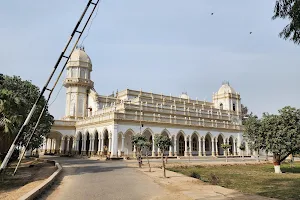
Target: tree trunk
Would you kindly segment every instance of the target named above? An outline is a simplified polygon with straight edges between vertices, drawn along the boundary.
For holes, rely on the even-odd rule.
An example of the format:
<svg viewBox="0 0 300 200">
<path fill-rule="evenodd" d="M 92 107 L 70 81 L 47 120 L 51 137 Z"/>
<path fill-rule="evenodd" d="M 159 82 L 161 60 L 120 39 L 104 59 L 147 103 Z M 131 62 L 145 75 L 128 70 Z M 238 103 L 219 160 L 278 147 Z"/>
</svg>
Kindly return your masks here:
<svg viewBox="0 0 300 200">
<path fill-rule="evenodd" d="M 294 164 L 294 157 L 292 153 L 290 156 L 291 161 L 290 159 L 290 168 L 293 168 L 294 167 L 293 162 Z"/>
<path fill-rule="evenodd" d="M 161 154 L 162 152 L 162 161 L 163 167 L 162 165 L 163 169 L 163 174 L 165 179 L 166 177 L 165 165 L 164 154 L 164 150 L 162 150 Z"/>
<path fill-rule="evenodd" d="M 149 172 L 151 172 L 151 168 L 148 156 L 148 152 L 146 152 L 146 156 L 149 168 Z"/>
<path fill-rule="evenodd" d="M 244 162 L 244 151 L 242 151 L 242 159 Z"/>
<path fill-rule="evenodd" d="M 266 161 L 268 161 L 268 151 L 266 151 Z"/>
<path fill-rule="evenodd" d="M 257 162 L 260 162 L 259 151 L 258 149 L 257 152 Z"/>
<path fill-rule="evenodd" d="M 165 166 L 165 162 L 163 160 L 163 166 L 164 178 L 166 178 L 166 171 Z"/>
<path fill-rule="evenodd" d="M 228 154 L 227 149 L 225 153 L 226 158 L 226 162 L 228 162 Z"/>
<path fill-rule="evenodd" d="M 142 166 L 142 161 L 141 154 L 141 150 L 137 152 L 139 152 L 138 158 L 139 168 L 143 167 Z"/>
<path fill-rule="evenodd" d="M 280 155 L 276 154 L 273 154 L 273 160 L 275 173 L 282 173 L 280 167 Z"/>
</svg>

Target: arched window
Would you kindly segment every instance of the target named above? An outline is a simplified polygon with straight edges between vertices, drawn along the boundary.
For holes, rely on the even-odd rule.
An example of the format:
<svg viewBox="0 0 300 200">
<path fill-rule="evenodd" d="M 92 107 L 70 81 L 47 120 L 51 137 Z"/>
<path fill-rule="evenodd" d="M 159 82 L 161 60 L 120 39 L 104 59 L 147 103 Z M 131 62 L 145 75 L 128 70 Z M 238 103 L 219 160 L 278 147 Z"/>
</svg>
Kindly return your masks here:
<svg viewBox="0 0 300 200">
<path fill-rule="evenodd" d="M 85 77 L 85 69 L 80 69 L 80 78 L 84 79 Z"/>
<path fill-rule="evenodd" d="M 233 104 L 233 111 L 236 111 L 236 107 L 234 103 Z"/>
<path fill-rule="evenodd" d="M 224 104 L 220 103 L 220 109 L 223 110 L 223 105 Z"/>
</svg>

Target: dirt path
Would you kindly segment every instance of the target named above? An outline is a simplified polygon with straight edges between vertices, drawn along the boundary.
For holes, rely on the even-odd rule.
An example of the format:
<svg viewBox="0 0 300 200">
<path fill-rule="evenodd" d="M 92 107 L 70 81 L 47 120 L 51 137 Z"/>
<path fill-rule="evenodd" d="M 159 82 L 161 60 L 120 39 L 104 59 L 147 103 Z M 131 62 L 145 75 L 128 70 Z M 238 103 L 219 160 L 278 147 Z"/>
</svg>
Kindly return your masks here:
<svg viewBox="0 0 300 200">
<path fill-rule="evenodd" d="M 14 169 L 10 168 L 7 171 L 8 174 L 4 177 L 4 180 L 0 182 L 0 200 L 12 200 L 17 199 L 39 185 L 55 171 L 56 167 L 51 163 L 47 163 L 42 161 L 26 160 L 23 161 L 21 166 L 17 173 L 14 177 L 10 175 Z"/>
</svg>

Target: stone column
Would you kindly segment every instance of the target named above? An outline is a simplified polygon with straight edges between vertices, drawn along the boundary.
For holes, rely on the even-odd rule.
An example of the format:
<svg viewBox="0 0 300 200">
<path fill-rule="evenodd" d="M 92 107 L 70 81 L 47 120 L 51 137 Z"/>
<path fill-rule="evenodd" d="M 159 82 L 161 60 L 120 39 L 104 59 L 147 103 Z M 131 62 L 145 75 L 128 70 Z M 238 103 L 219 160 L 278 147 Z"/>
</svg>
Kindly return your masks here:
<svg viewBox="0 0 300 200">
<path fill-rule="evenodd" d="M 76 140 L 76 153 L 79 153 L 79 140 L 80 139 Z"/>
<path fill-rule="evenodd" d="M 206 156 L 206 152 L 205 143 L 205 139 L 204 137 L 202 141 L 203 151 L 203 156 Z"/>
<path fill-rule="evenodd" d="M 72 151 L 71 153 L 73 154 L 76 153 L 77 150 L 76 149 L 77 141 L 75 137 L 73 138 Z"/>
<path fill-rule="evenodd" d="M 211 143 L 212 147 L 212 156 L 215 156 L 215 141 L 214 140 L 216 139 L 212 138 L 212 145 Z"/>
<path fill-rule="evenodd" d="M 236 146 L 236 141 L 233 140 L 233 152 L 232 152 L 235 157 L 237 155 Z"/>
<path fill-rule="evenodd" d="M 190 146 L 189 152 L 189 156 L 192 156 L 192 137 L 189 137 L 189 148 Z"/>
<path fill-rule="evenodd" d="M 133 153 L 133 157 L 136 158 L 136 146 L 134 145 Z"/>
<path fill-rule="evenodd" d="M 104 149 L 104 138 L 101 138 L 101 153 L 99 154 L 103 155 Z"/>
<path fill-rule="evenodd" d="M 173 156 L 172 151 L 172 146 L 169 146 L 169 156 Z"/>
<path fill-rule="evenodd" d="M 52 149 L 53 145 L 52 143 L 53 141 L 52 137 L 50 140 L 50 151 L 48 152 L 52 153 Z"/>
<path fill-rule="evenodd" d="M 100 155 L 101 153 L 101 138 L 99 136 L 98 141 L 98 150 L 97 154 Z"/>
<path fill-rule="evenodd" d="M 60 147 L 60 151 L 61 155 L 63 153 L 65 153 L 64 150 L 64 142 L 65 138 L 62 138 Z"/>
<path fill-rule="evenodd" d="M 111 143 L 112 139 L 110 135 L 109 138 L 109 140 L 108 151 L 111 152 Z"/>
<path fill-rule="evenodd" d="M 67 138 L 67 142 L 66 153 L 71 153 L 69 152 L 70 148 L 69 150 L 70 141 L 70 138 Z"/>
<path fill-rule="evenodd" d="M 198 145 L 199 150 L 198 148 L 199 152 L 198 150 L 198 156 L 202 156 L 202 145 L 201 138 L 199 138 Z"/>
<path fill-rule="evenodd" d="M 56 139 L 53 139 L 53 151 L 54 149 L 53 153 L 56 153 L 57 146 L 57 142 Z"/>
<path fill-rule="evenodd" d="M 111 145 L 110 143 L 111 148 L 110 146 L 111 152 L 111 157 L 118 157 L 118 125 L 116 124 L 114 124 L 113 129 L 111 135 L 111 143 L 110 141 Z"/>
<path fill-rule="evenodd" d="M 89 152 L 90 150 L 90 155 L 93 155 L 94 153 L 94 143 L 95 139 L 91 139 L 90 141 L 90 145 Z"/>
<path fill-rule="evenodd" d="M 155 146 L 154 137 L 153 135 L 152 144 L 152 157 L 156 156 L 155 151 Z"/>
<path fill-rule="evenodd" d="M 188 156 L 187 145 L 187 137 L 185 137 L 185 147 L 184 156 Z"/>
<path fill-rule="evenodd" d="M 82 151 L 81 149 L 82 155 L 86 155 L 86 140 L 84 137 L 82 140 Z"/>
<path fill-rule="evenodd" d="M 76 155 L 78 151 L 78 148 L 79 144 L 78 146 L 79 140 L 78 142 L 77 138 L 75 138 L 73 144 L 73 148 L 75 152 Z"/>
<path fill-rule="evenodd" d="M 218 139 L 216 139 L 215 142 L 215 148 L 216 156 L 220 155 L 219 154 L 218 147 Z"/>
<path fill-rule="evenodd" d="M 124 156 L 124 144 L 125 136 L 122 135 L 121 138 L 122 136 L 122 140 L 121 151 L 121 156 Z"/>
<path fill-rule="evenodd" d="M 177 156 L 177 139 L 178 138 L 174 137 L 174 156 Z"/>
</svg>

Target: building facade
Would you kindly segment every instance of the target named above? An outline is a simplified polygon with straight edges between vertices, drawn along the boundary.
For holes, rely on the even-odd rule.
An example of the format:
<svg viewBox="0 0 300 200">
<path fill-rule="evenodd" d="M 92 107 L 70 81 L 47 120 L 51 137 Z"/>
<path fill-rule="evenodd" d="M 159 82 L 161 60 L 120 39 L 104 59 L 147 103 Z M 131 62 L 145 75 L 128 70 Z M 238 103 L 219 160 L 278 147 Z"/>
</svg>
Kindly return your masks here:
<svg viewBox="0 0 300 200">
<path fill-rule="evenodd" d="M 214 156 L 225 155 L 220 145 L 226 143 L 232 145 L 228 152 L 234 156 L 241 154 L 239 147 L 243 141 L 241 119 L 241 97 L 228 83 L 224 82 L 218 91 L 214 93 L 212 102 L 193 100 L 186 93 L 182 93 L 179 97 L 127 89 L 108 96 L 100 95 L 95 91 L 93 81 L 91 80 L 92 62 L 83 48 L 77 48 L 71 56 L 67 65 L 67 74 L 64 84 L 66 88 L 66 100 L 65 117 L 55 121 L 50 133 L 46 136 L 43 148 L 44 153 L 74 154 L 95 156 L 108 154 L 112 157 L 135 157 L 136 149 L 130 138 L 135 134 L 142 133 L 152 145 L 149 156 L 160 156 L 161 152 L 154 144 L 154 138 L 156 134 L 161 134 L 170 138 L 173 144 L 166 153 L 170 156 Z M 245 154 L 249 154 L 248 147 Z"/>
</svg>

